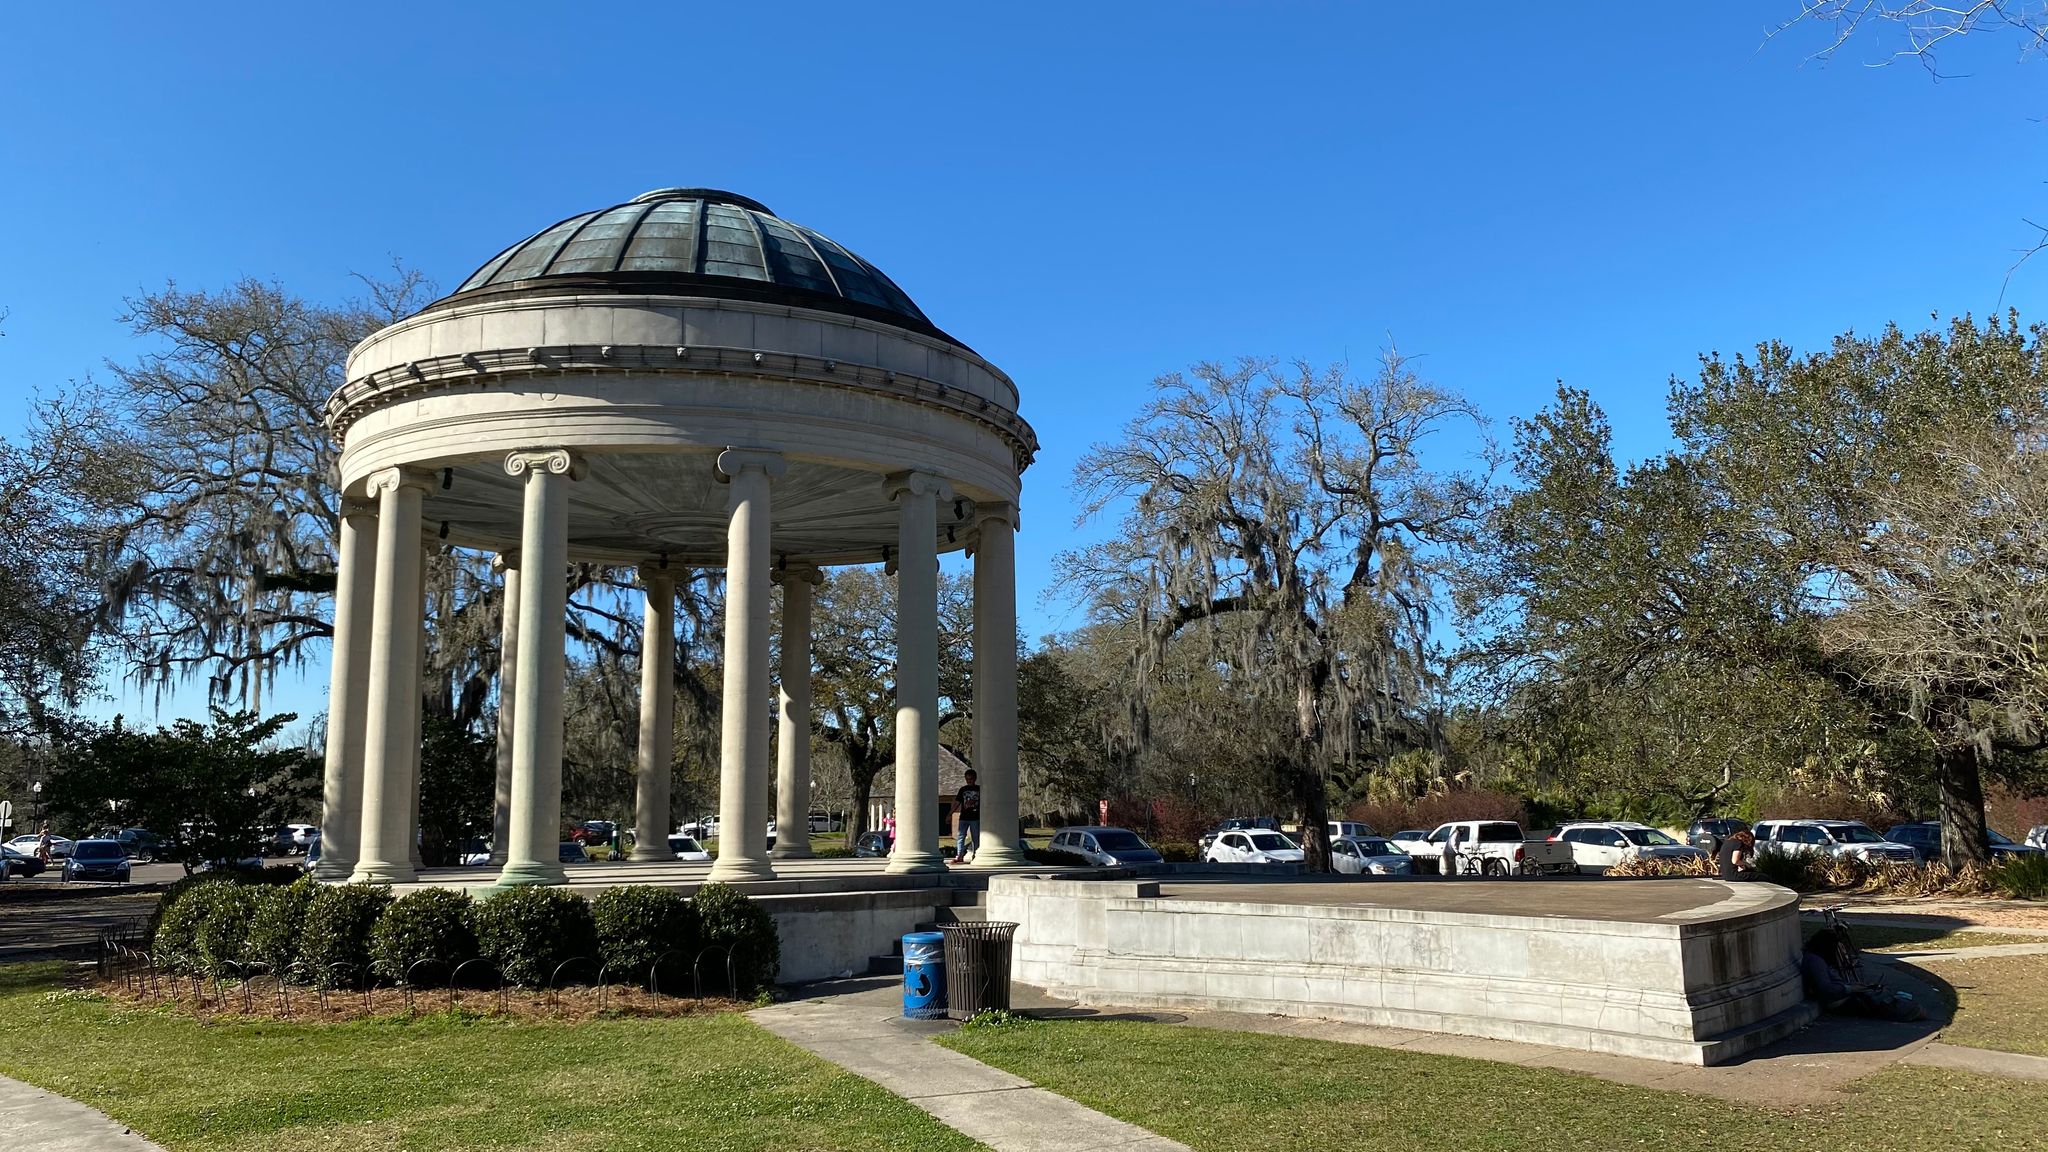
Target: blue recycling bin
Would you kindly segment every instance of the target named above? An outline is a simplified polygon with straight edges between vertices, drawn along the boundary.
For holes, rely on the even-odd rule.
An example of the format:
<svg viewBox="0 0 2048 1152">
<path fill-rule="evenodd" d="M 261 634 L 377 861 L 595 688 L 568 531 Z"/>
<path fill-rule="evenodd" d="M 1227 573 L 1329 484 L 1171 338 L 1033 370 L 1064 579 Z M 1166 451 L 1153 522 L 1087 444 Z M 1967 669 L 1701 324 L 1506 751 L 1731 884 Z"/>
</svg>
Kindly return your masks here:
<svg viewBox="0 0 2048 1152">
<path fill-rule="evenodd" d="M 909 1019 L 945 1019 L 948 1011 L 944 956 L 944 934 L 937 931 L 907 933 L 902 939 L 904 967 L 903 1016 Z"/>
</svg>

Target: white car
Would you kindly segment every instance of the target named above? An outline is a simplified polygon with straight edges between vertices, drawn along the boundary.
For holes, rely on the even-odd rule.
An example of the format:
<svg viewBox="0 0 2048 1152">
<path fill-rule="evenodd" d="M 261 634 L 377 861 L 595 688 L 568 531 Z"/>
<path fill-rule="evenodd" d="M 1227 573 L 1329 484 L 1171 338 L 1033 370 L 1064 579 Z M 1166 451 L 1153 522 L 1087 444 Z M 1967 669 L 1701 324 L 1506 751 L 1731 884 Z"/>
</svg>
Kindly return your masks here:
<svg viewBox="0 0 2048 1152">
<path fill-rule="evenodd" d="M 1624 821 L 1573 822 L 1561 826 L 1554 839 L 1569 846 L 1572 864 L 1577 871 L 1600 873 L 1626 860 L 1643 858 L 1706 859 L 1708 854 L 1701 849 L 1683 844 L 1660 830 L 1640 823 Z"/>
<path fill-rule="evenodd" d="M 822 813 L 813 813 L 808 816 L 808 828 L 811 833 L 820 834 L 838 832 L 842 830 L 843 825 L 840 820 L 828 814 Z"/>
<path fill-rule="evenodd" d="M 1332 865 L 1335 871 L 1341 874 L 1370 875 L 1412 875 L 1413 861 L 1386 838 L 1366 836 L 1344 836 L 1331 840 Z"/>
<path fill-rule="evenodd" d="M 669 836 L 667 840 L 668 846 L 675 859 L 690 862 L 708 862 L 711 858 L 708 852 L 693 837 L 678 834 Z"/>
<path fill-rule="evenodd" d="M 1809 853 L 1856 857 L 1869 862 L 1914 863 L 1918 861 L 1917 851 L 1909 845 L 1886 840 L 1860 821 L 1812 819 L 1761 820 L 1753 826 L 1758 853 L 1786 854 Z"/>
<path fill-rule="evenodd" d="M 1337 820 L 1328 822 L 1327 829 L 1329 838 L 1334 841 L 1340 838 L 1378 838 L 1378 833 L 1366 822 Z"/>
<path fill-rule="evenodd" d="M 1209 848 L 1205 860 L 1211 863 L 1237 863 L 1270 864 L 1301 863 L 1304 858 L 1304 851 L 1283 833 L 1267 830 L 1247 829 L 1223 832 Z"/>
<path fill-rule="evenodd" d="M 1432 855 L 1438 848 L 1430 841 L 1430 829 L 1409 829 L 1396 832 L 1387 837 L 1396 849 L 1412 857 Z"/>
<path fill-rule="evenodd" d="M 2032 827 L 2029 831 L 2024 842 L 2029 845 L 2048 850 L 2048 824 L 2043 824 Z"/>
<path fill-rule="evenodd" d="M 39 838 L 36 834 L 24 834 L 6 842 L 7 846 L 18 852 L 31 856 L 36 855 Z M 66 859 L 70 856 L 74 842 L 70 839 L 53 835 L 50 839 L 50 857 L 53 861 Z"/>
</svg>

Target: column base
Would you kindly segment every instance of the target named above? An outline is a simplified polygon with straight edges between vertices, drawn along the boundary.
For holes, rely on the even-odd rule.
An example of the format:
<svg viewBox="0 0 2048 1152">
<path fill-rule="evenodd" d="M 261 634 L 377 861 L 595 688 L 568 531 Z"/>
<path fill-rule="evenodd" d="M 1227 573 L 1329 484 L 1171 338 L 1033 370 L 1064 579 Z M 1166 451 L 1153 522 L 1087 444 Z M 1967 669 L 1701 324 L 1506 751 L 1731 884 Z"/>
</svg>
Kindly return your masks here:
<svg viewBox="0 0 2048 1152">
<path fill-rule="evenodd" d="M 377 861 L 359 861 L 349 878 L 348 883 L 367 883 L 386 884 L 411 883 L 417 880 L 417 872 L 407 863 L 396 863 Z"/>
<path fill-rule="evenodd" d="M 779 839 L 777 847 L 770 851 L 770 858 L 774 860 L 787 859 L 809 859 L 814 858 L 814 853 L 809 843 L 809 838 L 806 834 L 801 844 L 792 842 L 786 851 Z"/>
<path fill-rule="evenodd" d="M 566 882 L 566 872 L 558 861 L 508 861 L 495 884 L 500 888 L 548 885 L 558 885 Z"/>
<path fill-rule="evenodd" d="M 977 848 L 968 867 L 981 868 L 1026 867 L 1033 864 L 1021 851 L 1011 847 L 991 845 Z"/>
<path fill-rule="evenodd" d="M 332 864 L 324 858 L 317 862 L 311 872 L 313 879 L 320 883 L 338 884 L 348 882 L 355 869 L 355 863 L 351 861 L 336 860 Z"/>
<path fill-rule="evenodd" d="M 714 862 L 708 877 L 708 881 L 725 883 L 767 880 L 775 880 L 776 876 L 768 860 L 728 858 L 720 855 Z"/>
<path fill-rule="evenodd" d="M 899 850 L 891 855 L 885 871 L 890 874 L 944 874 L 948 869 L 943 856 L 936 852 L 911 852 Z"/>
<path fill-rule="evenodd" d="M 674 858 L 673 853 L 669 852 L 662 848 L 648 846 L 636 846 L 629 855 L 628 860 L 632 862 L 655 862 L 667 860 L 672 862 Z"/>
</svg>

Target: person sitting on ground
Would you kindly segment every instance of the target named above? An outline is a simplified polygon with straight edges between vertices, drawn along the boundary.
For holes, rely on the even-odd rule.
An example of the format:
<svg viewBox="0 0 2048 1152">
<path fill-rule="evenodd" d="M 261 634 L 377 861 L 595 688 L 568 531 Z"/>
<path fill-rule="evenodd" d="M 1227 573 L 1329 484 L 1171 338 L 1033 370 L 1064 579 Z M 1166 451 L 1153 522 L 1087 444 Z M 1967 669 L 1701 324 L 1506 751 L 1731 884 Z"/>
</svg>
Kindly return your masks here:
<svg viewBox="0 0 2048 1152">
<path fill-rule="evenodd" d="M 1801 971 L 1806 994 L 1826 1012 L 1897 1021 L 1919 1020 L 1925 1017 L 1925 1010 L 1909 998 L 1884 992 L 1863 982 L 1850 944 L 1836 928 L 1826 927 L 1817 932 L 1805 942 L 1801 960 Z"/>
</svg>

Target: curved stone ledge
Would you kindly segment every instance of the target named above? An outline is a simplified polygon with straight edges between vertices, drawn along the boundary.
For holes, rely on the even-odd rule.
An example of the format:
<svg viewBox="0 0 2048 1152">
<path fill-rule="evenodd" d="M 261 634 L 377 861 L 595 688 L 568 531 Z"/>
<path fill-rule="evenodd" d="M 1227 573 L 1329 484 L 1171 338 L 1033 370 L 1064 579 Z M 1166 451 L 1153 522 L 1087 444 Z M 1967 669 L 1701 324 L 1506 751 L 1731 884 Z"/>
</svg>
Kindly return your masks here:
<svg viewBox="0 0 2048 1152">
<path fill-rule="evenodd" d="M 1797 971 L 1800 937 L 1795 894 L 1770 886 L 1681 881 L 1663 891 L 1632 883 L 1626 895 L 1636 914 L 1615 915 L 1598 904 L 1622 898 L 1619 884 L 1510 881 L 1484 885 L 1498 893 L 1497 910 L 1473 910 L 1480 883 L 1419 883 L 1097 882 L 1003 876 L 989 885 L 990 918 L 1019 922 L 1013 974 L 1060 996 L 1101 1004 L 1259 1012 L 1508 1039 L 1693 1064 L 1724 1061 L 1795 1030 L 1813 1018 Z M 1549 907 L 1535 914 L 1519 906 L 1538 890 Z"/>
</svg>

